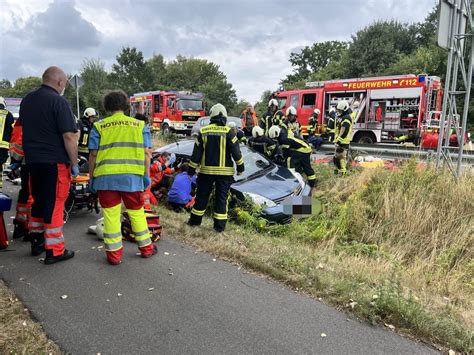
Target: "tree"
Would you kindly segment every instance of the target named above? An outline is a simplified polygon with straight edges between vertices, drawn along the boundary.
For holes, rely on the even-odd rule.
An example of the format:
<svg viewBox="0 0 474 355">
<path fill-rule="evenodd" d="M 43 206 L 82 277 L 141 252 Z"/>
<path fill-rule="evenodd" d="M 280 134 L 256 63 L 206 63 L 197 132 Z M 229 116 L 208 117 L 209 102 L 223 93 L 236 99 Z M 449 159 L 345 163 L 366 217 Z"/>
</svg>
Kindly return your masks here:
<svg viewBox="0 0 474 355">
<path fill-rule="evenodd" d="M 151 85 L 153 90 L 159 89 L 165 90 L 170 89 L 164 86 L 166 75 L 166 63 L 162 54 L 154 54 L 149 60 L 147 60 L 146 64 L 149 68 L 151 75 L 152 79 L 152 83 Z"/>
<path fill-rule="evenodd" d="M 256 112 L 258 117 L 263 117 L 264 113 L 267 111 L 268 107 L 268 103 L 272 96 L 273 91 L 269 90 L 267 90 L 262 93 L 260 100 L 255 104 L 254 108 Z"/>
<path fill-rule="evenodd" d="M 182 56 L 178 56 L 175 60 L 167 64 L 163 84 L 167 87 L 177 90 L 186 90 L 204 93 L 207 106 L 209 108 L 216 103 L 222 103 L 229 111 L 233 108 L 237 101 L 236 93 L 232 86 L 232 84 L 228 83 L 226 75 L 222 72 L 217 64 L 208 61 L 204 59 L 188 58 Z"/>
<path fill-rule="evenodd" d="M 250 103 L 245 100 L 240 99 L 237 103 L 228 113 L 229 115 L 237 117 L 240 117 L 242 113 Z"/>
<path fill-rule="evenodd" d="M 142 92 L 150 89 L 152 85 L 150 78 L 151 76 L 151 71 L 149 66 L 145 62 L 142 52 L 137 50 L 136 48 L 124 47 L 120 53 L 116 58 L 117 63 L 112 65 L 112 71 L 110 74 L 109 79 L 112 85 L 117 89 L 122 89 L 129 95 L 139 92 Z"/>
<path fill-rule="evenodd" d="M 436 43 L 437 32 L 438 28 L 439 16 L 439 10 L 440 8 L 438 3 L 428 15 L 423 22 L 414 25 L 415 34 L 416 42 L 418 46 L 429 46 Z"/>
<path fill-rule="evenodd" d="M 282 83 L 285 87 L 300 81 L 304 81 L 312 74 L 322 71 L 328 66 L 336 62 L 339 62 L 346 51 L 348 47 L 348 43 L 339 41 L 327 41 L 323 42 L 315 43 L 311 46 L 304 47 L 299 53 L 291 53 L 289 61 L 293 68 L 293 74 L 288 75 Z"/>
<path fill-rule="evenodd" d="M 41 86 L 42 80 L 38 77 L 29 76 L 31 77 L 24 77 L 18 78 L 13 86 L 10 81 L 5 79 L 0 82 L 0 95 L 6 97 L 23 97 L 31 91 Z"/>
<path fill-rule="evenodd" d="M 0 90 L 7 90 L 12 88 L 12 85 L 10 81 L 6 79 L 2 79 L 0 82 Z"/>
<path fill-rule="evenodd" d="M 371 76 L 379 75 L 385 71 L 403 55 L 411 54 L 416 49 L 415 31 L 408 26 L 395 21 L 379 21 L 359 31 L 352 38 L 352 42 L 349 47 L 348 51 L 347 62 L 344 63 L 348 71 L 348 75 L 354 77 Z"/>
<path fill-rule="evenodd" d="M 106 90 L 111 88 L 111 87 L 108 81 L 108 75 L 105 69 L 104 63 L 99 59 L 86 59 L 82 64 L 80 75 L 84 82 L 84 84 L 80 89 L 80 96 L 86 107 L 92 107 L 98 110 L 102 109 L 102 99 Z"/>
</svg>

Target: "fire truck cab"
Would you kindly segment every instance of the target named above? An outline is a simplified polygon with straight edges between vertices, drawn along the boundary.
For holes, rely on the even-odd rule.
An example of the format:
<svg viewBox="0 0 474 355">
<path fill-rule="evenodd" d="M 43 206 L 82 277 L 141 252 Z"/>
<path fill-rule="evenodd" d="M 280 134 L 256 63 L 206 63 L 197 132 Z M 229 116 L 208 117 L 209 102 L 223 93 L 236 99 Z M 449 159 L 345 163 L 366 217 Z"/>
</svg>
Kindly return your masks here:
<svg viewBox="0 0 474 355">
<path fill-rule="evenodd" d="M 352 106 L 355 102 L 359 102 L 359 107 L 353 109 L 356 113 L 352 134 L 352 141 L 362 143 L 395 142 L 410 139 L 415 141 L 421 137 L 420 130 L 426 120 L 431 116 L 431 112 L 439 112 L 441 107 L 442 89 L 439 77 L 423 75 L 403 75 L 395 76 L 355 79 L 337 80 L 307 83 L 308 89 L 278 92 L 276 95 L 282 109 L 293 106 L 297 109 L 298 119 L 304 130 L 308 127 L 308 119 L 315 108 L 320 109 L 319 125 L 323 128 L 330 108 L 335 107 L 340 100 L 347 100 Z"/>
<path fill-rule="evenodd" d="M 155 91 L 138 93 L 130 97 L 130 110 L 132 118 L 137 114 L 141 114 L 147 117 L 152 125 L 154 130 L 160 130 L 163 134 L 174 132 L 179 133 L 190 134 L 193 125 L 199 118 L 205 115 L 203 102 L 204 96 L 202 93 L 195 93 L 180 91 L 166 91 L 159 90 Z"/>
</svg>

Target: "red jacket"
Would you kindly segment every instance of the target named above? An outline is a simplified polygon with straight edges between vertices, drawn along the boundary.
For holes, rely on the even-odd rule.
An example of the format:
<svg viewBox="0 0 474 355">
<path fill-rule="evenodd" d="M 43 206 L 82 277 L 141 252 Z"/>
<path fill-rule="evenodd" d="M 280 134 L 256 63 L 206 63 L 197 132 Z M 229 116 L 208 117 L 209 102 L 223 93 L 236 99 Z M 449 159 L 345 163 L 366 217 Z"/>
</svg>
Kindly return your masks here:
<svg viewBox="0 0 474 355">
<path fill-rule="evenodd" d="M 17 162 L 21 162 L 23 160 L 24 156 L 22 141 L 22 128 L 21 124 L 19 120 L 16 120 L 15 124 L 14 125 L 12 134 L 9 147 L 10 154 L 11 158 Z"/>
</svg>

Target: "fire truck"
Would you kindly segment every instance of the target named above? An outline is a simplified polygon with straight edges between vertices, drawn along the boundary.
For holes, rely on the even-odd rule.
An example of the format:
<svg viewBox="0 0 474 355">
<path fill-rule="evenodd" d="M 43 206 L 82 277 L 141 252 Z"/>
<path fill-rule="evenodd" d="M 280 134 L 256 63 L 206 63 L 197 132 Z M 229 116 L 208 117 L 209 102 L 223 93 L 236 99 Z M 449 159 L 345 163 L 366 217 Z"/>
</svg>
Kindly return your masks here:
<svg viewBox="0 0 474 355">
<path fill-rule="evenodd" d="M 203 102 L 204 96 L 202 93 L 194 93 L 182 91 L 168 91 L 158 90 L 149 92 L 137 93 L 130 97 L 130 110 L 132 118 L 137 114 L 141 114 L 147 117 L 152 125 L 154 130 L 160 130 L 163 134 L 174 132 L 179 133 L 190 134 L 192 127 L 197 120 L 205 114 Z"/>
<path fill-rule="evenodd" d="M 402 75 L 392 76 L 325 81 L 306 83 L 307 89 L 277 92 L 275 95 L 281 109 L 293 106 L 297 109 L 298 117 L 304 133 L 308 126 L 308 118 L 317 107 L 320 111 L 319 124 L 322 128 L 331 107 L 335 108 L 340 100 L 347 100 L 351 104 L 359 101 L 359 107 L 354 110 L 356 114 L 353 126 L 352 141 L 360 143 L 397 142 L 408 137 L 417 144 L 420 140 L 422 128 L 439 118 L 443 91 L 439 77 L 424 75 Z"/>
</svg>

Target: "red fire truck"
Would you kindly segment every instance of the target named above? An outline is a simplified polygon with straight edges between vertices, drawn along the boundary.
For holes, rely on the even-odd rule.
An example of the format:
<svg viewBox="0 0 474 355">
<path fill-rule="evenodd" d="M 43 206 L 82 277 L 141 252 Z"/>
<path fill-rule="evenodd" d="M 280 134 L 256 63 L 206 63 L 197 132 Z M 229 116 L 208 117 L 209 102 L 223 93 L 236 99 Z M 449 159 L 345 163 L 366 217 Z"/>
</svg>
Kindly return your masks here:
<svg viewBox="0 0 474 355">
<path fill-rule="evenodd" d="M 355 79 L 337 80 L 307 83 L 308 88 L 302 90 L 282 91 L 275 94 L 281 108 L 285 109 L 291 105 L 297 109 L 299 120 L 304 132 L 307 127 L 309 117 L 315 108 L 319 108 L 322 113 L 319 118 L 321 127 L 331 107 L 336 107 L 339 100 L 347 100 L 352 104 L 358 100 L 359 106 L 356 110 L 356 117 L 354 121 L 352 141 L 361 143 L 394 142 L 399 141 L 404 137 L 421 137 L 421 128 L 427 125 L 427 122 L 439 118 L 443 92 L 439 77 L 423 75 L 401 75 L 397 76 L 378 77 Z"/>
<path fill-rule="evenodd" d="M 203 100 L 205 96 L 201 93 L 195 93 L 180 91 L 166 91 L 158 90 L 149 92 L 137 93 L 130 97 L 131 113 L 133 117 L 138 113 L 142 114 L 151 120 L 154 129 L 159 130 L 163 133 L 168 133 L 172 132 L 190 134 L 193 125 L 199 118 L 205 115 Z"/>
</svg>

